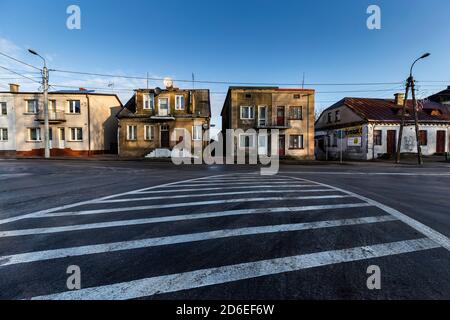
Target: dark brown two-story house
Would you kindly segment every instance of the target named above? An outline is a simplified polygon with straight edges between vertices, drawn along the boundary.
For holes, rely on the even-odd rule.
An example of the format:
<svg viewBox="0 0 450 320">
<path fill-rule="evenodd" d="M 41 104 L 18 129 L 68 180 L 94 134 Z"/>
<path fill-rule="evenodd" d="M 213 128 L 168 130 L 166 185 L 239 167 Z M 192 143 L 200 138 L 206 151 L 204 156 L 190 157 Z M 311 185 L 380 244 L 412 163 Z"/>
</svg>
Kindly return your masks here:
<svg viewBox="0 0 450 320">
<path fill-rule="evenodd" d="M 191 141 L 191 154 L 194 155 L 194 150 L 201 150 L 208 142 L 210 138 L 204 136 L 205 131 L 210 129 L 211 108 L 209 89 L 181 89 L 170 86 L 165 89 L 157 88 L 153 89 L 137 89 L 133 96 L 117 115 L 119 122 L 118 138 L 119 150 L 119 156 L 126 157 L 169 157 L 173 147 L 188 137 Z"/>
</svg>

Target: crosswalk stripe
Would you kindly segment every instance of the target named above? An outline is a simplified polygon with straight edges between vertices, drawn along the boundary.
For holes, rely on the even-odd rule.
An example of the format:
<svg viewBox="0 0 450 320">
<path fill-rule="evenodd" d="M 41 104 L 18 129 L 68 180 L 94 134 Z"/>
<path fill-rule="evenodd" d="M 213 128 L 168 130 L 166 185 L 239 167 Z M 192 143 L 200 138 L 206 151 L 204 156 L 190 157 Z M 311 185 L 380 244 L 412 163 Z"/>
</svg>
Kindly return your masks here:
<svg viewBox="0 0 450 320">
<path fill-rule="evenodd" d="M 250 262 L 213 268 L 160 276 L 82 289 L 34 297 L 31 299 L 42 300 L 121 300 L 132 299 L 173 292 L 198 288 L 266 276 L 343 263 L 357 261 L 434 249 L 440 246 L 426 237 L 421 239 L 410 240 L 344 249 L 320 252 L 280 258 Z"/>
<path fill-rule="evenodd" d="M 187 184 L 182 183 L 182 184 L 171 185 L 170 187 L 185 187 L 210 186 L 214 186 L 221 185 L 219 186 L 236 185 L 256 185 L 259 183 L 257 182 L 253 182 L 253 184 L 250 182 L 228 182 L 224 183 L 224 182 L 217 183 L 213 183 L 207 182 L 208 183 L 195 184 L 191 183 Z M 294 182 L 282 182 L 274 181 L 276 182 L 269 181 L 264 183 L 267 183 L 265 184 L 277 185 L 281 184 L 288 185 L 292 184 Z M 308 185 L 309 185 L 314 183 L 308 183 Z"/>
<path fill-rule="evenodd" d="M 112 252 L 152 247 L 178 244 L 209 240 L 233 237 L 274 233 L 298 231 L 364 224 L 387 222 L 397 220 L 388 214 L 387 216 L 380 216 L 338 220 L 334 220 L 292 224 L 277 225 L 231 229 L 225 229 L 199 233 L 187 234 L 144 239 L 84 246 L 58 249 L 23 253 L 0 257 L 0 266 L 6 266 L 18 264 L 69 257 Z"/>
<path fill-rule="evenodd" d="M 143 191 L 135 192 L 132 194 L 147 194 L 168 193 L 183 192 L 206 191 L 222 190 L 233 189 L 250 189 L 273 188 L 286 188 L 286 185 L 259 185 L 255 186 L 234 186 L 212 187 L 200 188 L 178 189 L 174 189 L 172 188 L 164 190 L 159 190 Z M 288 186 L 291 188 L 297 188 L 314 187 L 318 186 L 314 184 L 294 184 Z"/>
<path fill-rule="evenodd" d="M 175 199 L 201 197 L 227 196 L 234 195 L 254 194 L 281 193 L 292 193 L 327 192 L 337 192 L 332 189 L 327 189 L 321 188 L 323 189 L 299 190 L 278 190 L 242 191 L 233 192 L 217 193 L 195 194 L 182 195 L 168 196 L 144 197 L 138 198 L 126 198 L 120 199 L 100 200 L 93 203 L 117 203 L 137 201 L 144 201 L 157 200 L 168 199 L 166 200 Z"/>
<path fill-rule="evenodd" d="M 57 216 L 80 215 L 85 215 L 131 211 L 137 211 L 155 209 L 160 209 L 184 207 L 197 206 L 232 203 L 251 202 L 276 201 L 300 200 L 331 199 L 350 198 L 353 196 L 345 195 L 326 195 L 324 196 L 312 196 L 290 197 L 276 197 L 254 198 L 241 198 L 235 199 L 215 200 L 183 203 L 161 204 L 141 206 L 125 207 L 113 208 L 99 209 L 87 210 L 64 212 L 53 212 L 38 216 L 40 217 L 53 217 Z"/>
<path fill-rule="evenodd" d="M 84 230 L 105 228 L 118 227 L 123 227 L 135 225 L 146 224 L 191 220 L 211 218 L 231 216 L 242 215 L 280 213 L 286 213 L 293 214 L 310 211 L 330 210 L 367 207 L 372 206 L 366 203 L 353 203 L 351 204 L 319 205 L 313 206 L 287 207 L 233 210 L 193 214 L 169 216 L 141 219 L 123 220 L 117 221 L 86 224 L 55 227 L 16 230 L 0 231 L 0 238 L 18 236 L 42 234 Z"/>
</svg>

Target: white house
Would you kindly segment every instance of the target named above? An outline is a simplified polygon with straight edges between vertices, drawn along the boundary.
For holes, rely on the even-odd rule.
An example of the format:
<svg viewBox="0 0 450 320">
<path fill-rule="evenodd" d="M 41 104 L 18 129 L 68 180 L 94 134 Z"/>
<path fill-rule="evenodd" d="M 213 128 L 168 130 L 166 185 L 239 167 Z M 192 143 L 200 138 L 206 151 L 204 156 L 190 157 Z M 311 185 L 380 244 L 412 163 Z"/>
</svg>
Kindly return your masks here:
<svg viewBox="0 0 450 320">
<path fill-rule="evenodd" d="M 369 160 L 392 155 L 396 153 L 404 95 L 396 94 L 394 99 L 352 98 L 345 98 L 325 110 L 318 119 L 315 124 L 316 155 L 317 159 L 339 159 L 342 155 L 342 159 L 357 160 Z M 419 119 L 420 139 L 423 155 L 442 154 L 449 151 L 450 129 L 450 106 L 426 100 L 419 104 L 420 108 L 418 114 Z M 401 153 L 417 153 L 417 148 L 412 105 L 412 101 L 407 101 L 406 124 L 404 128 Z"/>
</svg>

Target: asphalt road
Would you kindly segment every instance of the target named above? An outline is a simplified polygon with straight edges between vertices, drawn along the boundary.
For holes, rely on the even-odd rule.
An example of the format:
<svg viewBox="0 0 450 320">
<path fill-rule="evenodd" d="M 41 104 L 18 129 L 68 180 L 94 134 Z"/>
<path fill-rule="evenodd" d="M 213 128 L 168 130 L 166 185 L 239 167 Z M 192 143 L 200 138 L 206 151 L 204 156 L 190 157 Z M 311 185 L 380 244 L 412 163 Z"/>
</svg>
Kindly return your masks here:
<svg viewBox="0 0 450 320">
<path fill-rule="evenodd" d="M 450 209 L 450 166 L 446 164 L 427 164 L 423 169 L 408 165 L 395 167 L 386 163 L 335 165 L 284 165 L 277 176 L 261 176 L 257 166 L 174 166 L 170 164 L 126 161 L 68 161 L 17 160 L 0 162 L 0 299 L 7 299 L 360 299 L 450 299 Z M 71 291 L 66 287 L 68 266 L 78 266 L 81 271 L 81 290 Z M 368 266 L 380 267 L 381 290 L 368 290 Z"/>
</svg>

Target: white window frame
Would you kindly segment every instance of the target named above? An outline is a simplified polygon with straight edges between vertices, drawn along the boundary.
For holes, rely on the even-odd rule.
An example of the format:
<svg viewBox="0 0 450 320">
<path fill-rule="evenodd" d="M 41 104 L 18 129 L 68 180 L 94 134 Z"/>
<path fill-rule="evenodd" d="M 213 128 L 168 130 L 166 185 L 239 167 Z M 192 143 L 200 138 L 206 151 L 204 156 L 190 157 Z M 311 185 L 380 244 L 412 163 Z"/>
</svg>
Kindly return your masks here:
<svg viewBox="0 0 450 320">
<path fill-rule="evenodd" d="M 79 100 L 68 100 L 68 113 L 71 114 L 81 114 L 81 101 Z M 72 112 L 73 104 L 72 106 L 73 101 L 74 102 L 79 102 L 79 112 Z M 75 109 L 75 108 L 73 109 L 74 111 Z"/>
<path fill-rule="evenodd" d="M 39 110 L 39 104 L 37 99 L 28 99 L 30 100 L 26 100 L 27 105 L 26 106 L 26 113 L 35 114 L 37 114 Z M 33 109 L 31 112 L 29 109 L 29 103 L 32 102 L 34 103 Z"/>
<path fill-rule="evenodd" d="M 170 98 L 168 97 L 159 97 L 158 100 L 158 114 L 161 116 L 166 116 L 170 114 Z M 162 114 L 161 109 L 161 100 L 163 99 L 167 100 L 167 112 L 166 114 Z"/>
<path fill-rule="evenodd" d="M 8 141 L 9 137 L 9 135 L 8 128 L 0 128 L 0 142 L 3 142 Z M 5 137 L 4 132 L 6 131 L 6 140 Z"/>
<path fill-rule="evenodd" d="M 261 126 L 266 126 L 268 123 L 268 106 L 264 105 L 259 105 L 258 108 L 258 125 Z M 265 109 L 265 116 L 263 119 L 261 116 L 261 110 L 264 109 Z"/>
<path fill-rule="evenodd" d="M 240 109 L 240 119 L 243 120 L 254 120 L 254 115 L 255 117 L 254 110 L 254 106 L 241 106 Z M 246 109 L 250 110 L 247 118 L 243 114 L 244 109 Z"/>
<path fill-rule="evenodd" d="M 153 141 L 155 137 L 155 126 L 151 125 L 144 125 L 144 140 L 147 141 Z M 148 137 L 148 132 L 151 135 L 149 136 Z"/>
<path fill-rule="evenodd" d="M 202 140 L 203 132 L 203 126 L 201 125 L 194 125 L 192 128 L 192 140 L 195 141 L 200 141 Z M 200 128 L 200 130 L 198 133 L 198 128 Z M 197 127 L 197 131 L 196 129 Z M 198 134 L 199 133 L 201 134 Z"/>
<path fill-rule="evenodd" d="M 137 141 L 137 125 L 127 125 L 127 129 L 126 136 L 128 141 Z M 131 130 L 130 132 L 130 128 L 134 128 Z"/>
<path fill-rule="evenodd" d="M 184 110 L 185 108 L 185 99 L 184 95 L 176 95 L 175 98 L 175 110 Z M 181 98 L 183 102 L 181 106 Z"/>
<path fill-rule="evenodd" d="M 33 142 L 40 142 L 42 141 L 41 130 L 39 127 L 31 127 L 27 129 L 28 133 L 28 141 Z M 31 136 L 32 136 L 31 133 L 32 130 L 36 130 L 36 140 L 32 139 Z"/>
<path fill-rule="evenodd" d="M 246 133 L 242 134 L 239 134 L 239 148 L 242 149 L 250 149 L 255 148 L 255 142 L 256 134 Z M 242 137 L 245 137 L 243 136 L 248 136 L 252 138 L 252 139 L 248 140 L 252 142 L 251 145 L 249 143 L 249 147 L 245 146 L 245 142 L 243 147 L 242 142 Z"/>
<path fill-rule="evenodd" d="M 79 127 L 71 127 L 69 128 L 70 132 L 70 140 L 68 141 L 75 142 L 79 142 L 83 141 L 83 128 Z M 81 140 L 78 134 L 80 131 L 81 133 Z M 73 134 L 73 133 L 75 133 L 75 138 Z"/>
<path fill-rule="evenodd" d="M 7 102 L 0 102 L 0 116 L 4 116 L 8 115 L 7 104 Z M 5 110 L 5 113 L 3 113 L 3 110 Z"/>
<path fill-rule="evenodd" d="M 152 93 L 145 93 L 143 97 L 143 109 L 146 110 L 153 110 L 154 108 L 154 94 Z"/>
</svg>

